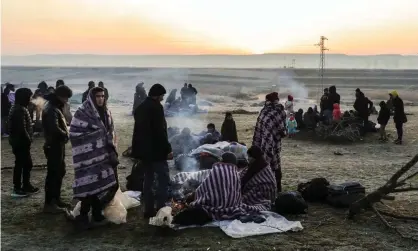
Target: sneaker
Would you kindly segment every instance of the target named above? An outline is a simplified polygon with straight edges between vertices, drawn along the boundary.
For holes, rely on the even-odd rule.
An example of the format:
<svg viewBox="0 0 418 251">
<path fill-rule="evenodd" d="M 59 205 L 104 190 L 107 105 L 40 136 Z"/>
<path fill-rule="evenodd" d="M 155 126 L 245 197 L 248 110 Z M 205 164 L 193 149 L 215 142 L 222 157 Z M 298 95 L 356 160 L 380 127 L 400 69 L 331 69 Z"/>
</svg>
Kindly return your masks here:
<svg viewBox="0 0 418 251">
<path fill-rule="evenodd" d="M 44 213 L 51 214 L 58 214 L 65 213 L 66 210 L 62 208 L 61 209 L 58 205 L 54 204 L 45 204 L 43 210 Z"/>
<path fill-rule="evenodd" d="M 20 198 L 27 197 L 30 195 L 21 189 L 14 189 L 11 195 L 11 196 L 15 198 Z"/>
<path fill-rule="evenodd" d="M 26 192 L 28 194 L 35 194 L 39 192 L 40 190 L 41 189 L 31 186 L 33 185 L 29 185 L 25 187 L 24 186 L 23 191 Z"/>
<path fill-rule="evenodd" d="M 57 206 L 61 208 L 72 208 L 72 206 L 68 203 L 64 203 L 64 202 L 60 200 L 59 199 L 56 203 Z"/>
</svg>

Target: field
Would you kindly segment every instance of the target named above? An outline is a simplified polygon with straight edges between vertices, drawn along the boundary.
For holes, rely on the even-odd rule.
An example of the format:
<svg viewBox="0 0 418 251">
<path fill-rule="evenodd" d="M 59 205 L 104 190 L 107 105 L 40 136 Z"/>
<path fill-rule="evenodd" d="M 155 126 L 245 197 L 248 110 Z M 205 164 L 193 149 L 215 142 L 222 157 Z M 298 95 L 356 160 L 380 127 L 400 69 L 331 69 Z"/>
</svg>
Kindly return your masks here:
<svg viewBox="0 0 418 251">
<path fill-rule="evenodd" d="M 6 139 L 1 141 L 2 182 L 1 187 L 1 226 L 2 250 L 351 250 L 418 250 L 418 242 L 402 239 L 393 231 L 385 228 L 373 214 L 367 212 L 352 221 L 345 218 L 346 214 L 345 210 L 337 210 L 325 205 L 311 204 L 307 215 L 287 217 L 301 222 L 305 230 L 297 233 L 287 233 L 241 239 L 231 239 L 218 229 L 190 229 L 177 232 L 159 229 L 148 225 L 142 218 L 140 209 L 133 209 L 128 212 L 128 223 L 121 225 L 111 225 L 81 233 L 74 232 L 71 225 L 62 215 L 54 216 L 41 214 L 43 203 L 43 192 L 26 199 L 12 199 L 10 195 L 12 186 L 12 170 L 6 168 L 13 166 L 14 158 Z M 376 135 L 369 135 L 363 142 L 347 145 L 338 145 L 306 140 L 284 140 L 282 153 L 283 183 L 286 190 L 293 190 L 299 182 L 316 177 L 326 177 L 330 182 L 360 181 L 369 191 L 382 184 L 400 166 L 405 163 L 418 151 L 418 116 L 409 115 L 409 120 L 405 127 L 405 145 L 398 146 L 391 143 L 379 144 Z M 118 148 L 120 153 L 130 145 L 133 122 L 132 117 L 117 112 L 118 116 L 116 123 L 119 140 Z M 391 208 L 411 215 L 418 215 L 418 197 L 416 193 L 397 195 L 396 201 L 388 204 Z M 256 115 L 235 115 L 240 140 L 250 144 Z M 219 128 L 223 119 L 223 114 L 215 112 L 185 121 L 196 133 L 209 122 L 214 122 Z M 71 186 L 73 175 L 70 145 L 67 145 L 67 172 L 63 189 L 63 198 L 68 201 L 72 198 Z M 42 164 L 46 163 L 42 150 L 43 138 L 36 138 L 32 147 L 33 164 Z M 123 189 L 132 164 L 130 160 L 121 157 L 121 166 L 126 167 L 119 170 L 119 176 Z M 33 185 L 43 188 L 46 171 L 35 168 L 32 174 Z M 412 223 L 389 219 L 395 225 L 401 227 L 404 232 L 411 232 Z M 418 107 L 407 107 L 407 111 L 418 114 Z M 388 131 L 394 137 L 395 133 L 393 124 L 390 124 Z M 169 125 L 178 124 L 177 119 L 168 119 Z M 333 155 L 334 151 L 342 152 L 342 156 Z"/>
</svg>

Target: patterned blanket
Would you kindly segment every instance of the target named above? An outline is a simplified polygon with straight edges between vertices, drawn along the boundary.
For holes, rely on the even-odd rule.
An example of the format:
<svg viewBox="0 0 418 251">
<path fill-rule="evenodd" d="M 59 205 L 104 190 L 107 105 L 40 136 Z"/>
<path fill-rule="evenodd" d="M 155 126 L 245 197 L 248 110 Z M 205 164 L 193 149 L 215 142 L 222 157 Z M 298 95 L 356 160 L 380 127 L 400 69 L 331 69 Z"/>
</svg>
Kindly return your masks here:
<svg viewBox="0 0 418 251">
<path fill-rule="evenodd" d="M 70 126 L 70 138 L 72 146 L 72 153 L 75 179 L 73 185 L 74 198 L 81 198 L 92 195 L 96 195 L 102 199 L 106 194 L 108 189 L 118 184 L 115 173 L 115 162 L 117 158 L 113 141 L 114 137 L 114 129 L 112 117 L 110 111 L 106 109 L 106 120 L 108 124 L 106 127 L 102 121 L 92 99 L 91 94 L 89 94 L 87 99 L 75 113 Z"/>
</svg>

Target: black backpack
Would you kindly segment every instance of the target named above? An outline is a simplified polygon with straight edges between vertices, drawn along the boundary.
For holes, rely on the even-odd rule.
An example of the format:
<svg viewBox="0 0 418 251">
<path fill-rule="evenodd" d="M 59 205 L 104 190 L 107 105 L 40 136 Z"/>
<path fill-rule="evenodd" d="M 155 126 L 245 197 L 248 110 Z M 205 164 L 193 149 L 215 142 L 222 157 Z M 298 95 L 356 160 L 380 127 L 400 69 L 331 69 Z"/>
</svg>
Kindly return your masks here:
<svg viewBox="0 0 418 251">
<path fill-rule="evenodd" d="M 328 195 L 327 200 L 330 205 L 335 207 L 342 208 L 348 208 L 351 204 L 365 196 L 365 189 L 360 183 L 356 182 L 348 182 L 337 185 L 332 185 L 328 186 Z"/>
<path fill-rule="evenodd" d="M 299 184 L 297 189 L 305 200 L 309 202 L 321 202 L 326 201 L 326 199 L 328 195 L 328 189 L 329 183 L 326 179 L 321 177 L 322 178 L 315 178 L 308 182 Z"/>
<path fill-rule="evenodd" d="M 282 215 L 291 214 L 306 214 L 308 209 L 308 205 L 303 198 L 299 192 L 282 192 L 278 194 L 278 196 L 275 201 L 275 212 Z"/>
<path fill-rule="evenodd" d="M 127 190 L 136 191 L 143 191 L 144 175 L 144 168 L 142 163 L 139 160 L 135 162 L 132 167 L 131 174 L 125 178 L 128 180 L 126 186 Z"/>
</svg>

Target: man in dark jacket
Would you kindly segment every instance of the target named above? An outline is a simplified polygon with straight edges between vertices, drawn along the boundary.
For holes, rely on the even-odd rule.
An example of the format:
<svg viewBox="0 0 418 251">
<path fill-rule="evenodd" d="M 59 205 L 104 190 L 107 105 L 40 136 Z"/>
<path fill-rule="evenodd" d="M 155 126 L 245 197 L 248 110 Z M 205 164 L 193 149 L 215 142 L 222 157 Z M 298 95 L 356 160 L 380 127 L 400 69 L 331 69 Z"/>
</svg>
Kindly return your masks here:
<svg viewBox="0 0 418 251">
<path fill-rule="evenodd" d="M 402 144 L 403 136 L 403 124 L 407 122 L 407 118 L 405 113 L 404 110 L 404 105 L 403 101 L 399 96 L 397 92 L 398 91 L 393 91 L 389 94 L 392 101 L 392 103 L 394 111 L 394 115 L 393 117 L 395 124 L 398 136 L 399 137 L 395 140 L 395 144 L 399 144 L 400 145 Z"/>
<path fill-rule="evenodd" d="M 359 90 L 357 91 L 356 89 L 356 98 L 355 102 L 353 106 L 356 111 L 357 111 L 358 115 L 363 121 L 363 126 L 362 135 L 364 135 L 368 130 L 369 121 L 368 120 L 369 117 L 371 112 L 370 112 L 373 106 L 373 102 L 371 101 L 366 97 L 365 97 L 364 93 Z"/>
<path fill-rule="evenodd" d="M 144 83 L 142 82 L 141 82 L 137 84 L 135 89 L 136 91 L 134 95 L 134 97 L 132 113 L 134 115 L 136 108 L 147 98 L 147 94 L 144 87 Z"/>
<path fill-rule="evenodd" d="M 16 91 L 15 98 L 15 102 L 10 111 L 8 124 L 9 128 L 9 142 L 12 148 L 13 153 L 15 156 L 15 166 L 13 172 L 13 179 L 14 189 L 12 195 L 14 197 L 25 197 L 31 194 L 39 192 L 39 189 L 32 186 L 30 182 L 30 173 L 33 166 L 30 150 L 33 136 L 32 123 L 28 109 L 29 104 L 33 93 L 29 88 L 21 88 Z"/>
<path fill-rule="evenodd" d="M 64 212 L 69 206 L 71 206 L 61 201 L 61 191 L 62 181 L 66 173 L 65 156 L 65 145 L 68 141 L 69 135 L 65 119 L 63 113 L 63 109 L 64 105 L 72 95 L 72 92 L 70 88 L 64 85 L 65 86 L 59 86 L 54 93 L 49 95 L 49 101 L 45 106 L 42 113 L 42 123 L 45 139 L 44 152 L 47 159 L 47 174 L 45 182 L 45 198 L 44 213 L 57 213 Z"/>
<path fill-rule="evenodd" d="M 105 100 L 106 101 L 108 101 L 109 95 L 107 88 L 104 87 L 104 84 L 101 80 L 98 84 L 98 86 L 102 88 L 103 90 L 104 88 Z"/>
<path fill-rule="evenodd" d="M 72 120 L 72 116 L 70 104 L 69 102 L 68 102 L 64 104 L 63 113 L 64 116 L 66 120 L 68 126 L 69 125 L 70 125 Z M 56 87 L 54 88 L 58 88 L 60 86 L 66 85 L 62 79 L 60 79 L 56 81 Z"/>
<path fill-rule="evenodd" d="M 189 96 L 190 100 L 190 103 L 194 105 L 196 105 L 196 101 L 197 99 L 196 97 L 198 93 L 196 88 L 191 85 L 193 84 L 189 84 L 188 87 L 190 98 Z"/>
<path fill-rule="evenodd" d="M 7 83 L 5 84 L 5 88 L 2 87 L 1 92 L 1 129 L 2 137 L 7 137 L 8 135 L 8 128 L 7 124 L 8 122 L 9 112 L 11 108 L 11 104 L 8 98 L 8 95 L 10 91 L 10 85 L 11 84 Z"/>
<path fill-rule="evenodd" d="M 82 98 L 82 103 L 84 103 L 86 101 L 90 90 L 95 87 L 95 85 L 94 81 L 89 81 L 88 85 L 88 89 L 83 93 Z"/>
<path fill-rule="evenodd" d="M 137 159 L 141 160 L 144 166 L 145 177 L 144 184 L 144 202 L 145 206 L 144 217 L 147 218 L 155 216 L 156 211 L 165 206 L 168 196 L 169 174 L 167 159 L 172 159 L 173 157 L 171 146 L 168 140 L 167 131 L 167 124 L 165 119 L 163 107 L 160 102 L 163 101 L 166 90 L 161 84 L 154 84 L 151 88 L 145 101 L 141 103 L 135 111 L 134 117 L 135 121 L 132 143 L 132 156 Z M 155 203 L 153 189 L 154 177 L 157 173 L 158 184 L 157 195 L 157 208 L 155 208 Z"/>
<path fill-rule="evenodd" d="M 331 122 L 333 118 L 332 119 L 333 106 L 335 103 L 340 104 L 340 95 L 336 92 L 336 88 L 335 86 L 331 86 L 329 89 L 328 100 L 327 100 L 324 112 L 324 116 L 325 116 L 327 121 L 330 122 Z"/>
<path fill-rule="evenodd" d="M 325 88 L 322 96 L 320 102 L 320 115 L 322 116 L 325 110 L 329 107 L 328 105 L 328 101 L 329 89 L 327 88 Z"/>
</svg>

